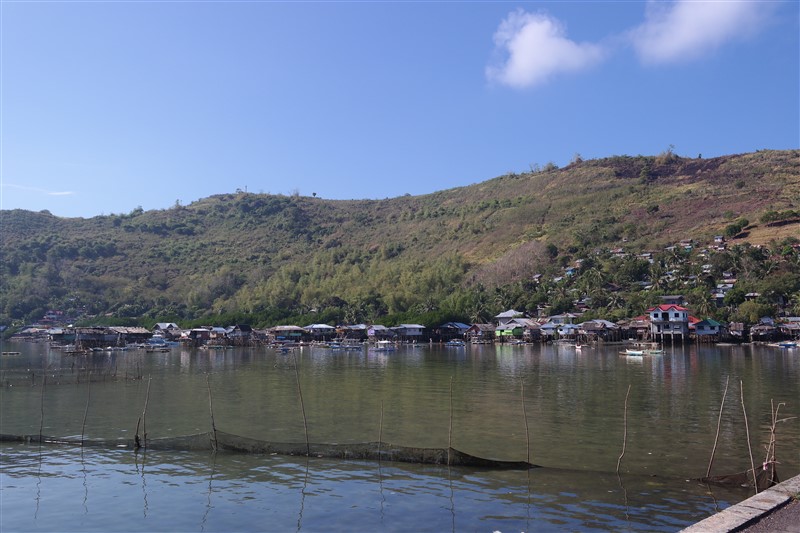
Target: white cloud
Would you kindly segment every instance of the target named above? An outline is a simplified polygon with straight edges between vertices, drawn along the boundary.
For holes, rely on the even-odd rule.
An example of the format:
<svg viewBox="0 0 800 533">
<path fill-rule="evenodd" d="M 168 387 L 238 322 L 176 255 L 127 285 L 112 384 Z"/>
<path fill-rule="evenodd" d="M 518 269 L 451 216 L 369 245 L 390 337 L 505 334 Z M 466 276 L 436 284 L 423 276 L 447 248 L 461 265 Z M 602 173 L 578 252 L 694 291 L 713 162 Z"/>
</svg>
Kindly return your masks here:
<svg viewBox="0 0 800 533">
<path fill-rule="evenodd" d="M 680 0 L 670 3 L 656 2 L 650 1 L 647 8 L 646 21 L 631 32 L 632 42 L 642 61 L 651 64 L 677 62 L 694 59 L 708 54 L 727 42 L 753 33 L 759 30 L 764 21 L 766 12 L 772 8 L 772 4 L 765 2 L 723 1 L 701 1 Z"/>
<path fill-rule="evenodd" d="M 52 196 L 64 196 L 76 194 L 72 191 L 54 191 L 33 187 L 19 185 L 11 183 L 3 183 L 1 186 L 30 192 Z"/>
<path fill-rule="evenodd" d="M 494 33 L 495 51 L 499 55 L 508 57 L 486 68 L 486 74 L 489 79 L 510 86 L 519 88 L 535 86 L 547 82 L 554 74 L 578 71 L 589 68 L 602 61 L 606 55 L 604 49 L 600 45 L 588 43 L 577 43 L 567 38 L 565 28 L 558 20 L 542 13 L 528 13 L 520 10 L 510 13 Z"/>
</svg>

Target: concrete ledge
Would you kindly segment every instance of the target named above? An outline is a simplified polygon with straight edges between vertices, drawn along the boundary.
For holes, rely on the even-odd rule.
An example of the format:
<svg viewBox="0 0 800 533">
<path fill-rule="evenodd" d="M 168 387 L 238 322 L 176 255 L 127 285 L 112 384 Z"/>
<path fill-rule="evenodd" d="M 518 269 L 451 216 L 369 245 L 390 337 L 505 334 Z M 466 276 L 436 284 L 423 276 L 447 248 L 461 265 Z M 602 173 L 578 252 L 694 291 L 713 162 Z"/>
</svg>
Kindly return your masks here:
<svg viewBox="0 0 800 533">
<path fill-rule="evenodd" d="M 796 476 L 788 480 L 751 497 L 716 514 L 682 530 L 686 533 L 699 533 L 712 532 L 726 533 L 740 531 L 765 516 L 787 504 L 792 498 L 800 494 L 800 476 Z"/>
</svg>

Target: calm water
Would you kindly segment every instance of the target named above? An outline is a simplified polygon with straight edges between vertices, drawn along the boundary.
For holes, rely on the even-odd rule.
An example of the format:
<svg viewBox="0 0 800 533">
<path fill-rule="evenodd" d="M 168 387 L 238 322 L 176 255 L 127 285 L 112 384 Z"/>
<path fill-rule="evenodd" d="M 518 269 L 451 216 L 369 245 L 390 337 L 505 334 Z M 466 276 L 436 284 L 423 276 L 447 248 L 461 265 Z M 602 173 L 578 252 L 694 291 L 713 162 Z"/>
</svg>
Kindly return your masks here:
<svg viewBox="0 0 800 533">
<path fill-rule="evenodd" d="M 177 350 L 164 354 L 120 352 L 75 358 L 36 344 L 3 345 L 3 350 L 21 350 L 21 356 L 3 356 L 0 371 L 0 432 L 76 436 L 84 429 L 86 437 L 131 440 L 147 399 L 146 430 L 151 439 L 210 430 L 209 385 L 217 429 L 275 442 L 305 442 L 298 378 L 311 441 L 345 443 L 381 440 L 405 446 L 454 447 L 477 456 L 525 461 L 528 447 L 523 410 L 527 414 L 531 461 L 546 467 L 523 472 L 225 453 L 147 451 L 10 444 L 0 445 L 0 529 L 4 531 L 232 531 L 675 531 L 751 495 L 747 490 L 705 487 L 689 479 L 706 475 L 726 379 L 729 385 L 712 474 L 739 472 L 749 467 L 742 390 L 755 463 L 761 463 L 769 436 L 770 404 L 782 403 L 780 417 L 800 415 L 800 353 L 767 347 L 668 347 L 664 356 L 639 358 L 620 357 L 618 347 L 584 350 L 553 346 L 421 347 L 390 352 L 340 352 L 308 347 L 288 355 L 263 348 L 214 352 Z M 777 435 L 781 477 L 800 474 L 800 423 L 795 419 L 779 424 Z M 626 449 L 618 478 L 615 472 L 623 441 L 626 392 L 629 388 Z"/>
</svg>

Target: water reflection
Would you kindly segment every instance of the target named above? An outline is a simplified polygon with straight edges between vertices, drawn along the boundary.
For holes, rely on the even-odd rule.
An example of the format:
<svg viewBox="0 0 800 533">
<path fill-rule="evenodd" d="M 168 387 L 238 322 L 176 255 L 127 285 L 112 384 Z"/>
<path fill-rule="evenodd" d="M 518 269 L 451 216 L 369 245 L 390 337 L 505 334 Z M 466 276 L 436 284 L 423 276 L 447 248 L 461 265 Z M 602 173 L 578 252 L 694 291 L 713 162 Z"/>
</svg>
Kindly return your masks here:
<svg viewBox="0 0 800 533">
<path fill-rule="evenodd" d="M 231 455 L 223 453 L 210 454 L 85 450 L 85 462 L 74 473 L 67 464 L 74 449 L 43 449 L 40 474 L 33 482 L 39 486 L 32 518 L 40 530 L 88 529 L 129 530 L 134 522 L 140 529 L 195 529 L 200 516 L 200 530 L 263 530 L 265 516 L 269 516 L 268 530 L 370 529 L 375 530 L 522 530 L 541 529 L 564 530 L 674 530 L 720 506 L 720 497 L 709 493 L 703 486 L 681 480 L 547 469 L 518 472 L 479 471 L 453 467 L 420 467 L 412 465 L 352 462 Z M 17 531 L 32 526 L 20 499 L 27 491 L 30 470 L 40 467 L 21 458 L 28 453 L 24 446 L 2 446 L 4 494 L 3 504 L 4 526 Z M 75 503 L 69 498 L 43 498 L 42 494 L 70 493 L 72 479 L 84 486 L 84 515 L 68 512 Z M 723 493 L 722 506 L 743 497 L 740 492 Z M 139 487 L 138 506 L 127 488 Z M 654 499 L 662 502 L 655 514 L 650 503 Z"/>
<path fill-rule="evenodd" d="M 334 465 L 362 499 L 348 516 L 376 513 L 366 518 L 374 527 L 397 529 L 397 522 L 418 530 L 397 508 L 414 515 L 419 501 L 410 488 L 427 495 L 447 517 L 435 516 L 438 529 L 493 527 L 510 523 L 522 530 L 542 520 L 557 527 L 595 523 L 579 498 L 605 490 L 616 497 L 593 495 L 592 514 L 610 513 L 613 521 L 641 520 L 640 506 L 669 516 L 682 506 L 674 484 L 649 485 L 641 480 L 682 479 L 704 476 L 714 440 L 725 381 L 730 378 L 729 401 L 723 406 L 714 474 L 744 471 L 749 465 L 743 410 L 734 399 L 743 394 L 750 424 L 752 450 L 758 454 L 768 441 L 770 402 L 785 402 L 783 416 L 796 416 L 800 408 L 800 360 L 793 354 L 762 346 L 714 347 L 691 345 L 667 346 L 664 356 L 627 358 L 615 347 L 583 349 L 557 346 L 472 346 L 456 350 L 435 346 L 400 348 L 393 352 L 336 352 L 308 347 L 289 355 L 263 349 L 206 351 L 178 350 L 163 354 L 116 352 L 75 358 L 41 346 L 25 345 L 24 356 L 0 359 L 0 413 L 3 433 L 69 435 L 130 441 L 147 396 L 147 376 L 153 376 L 146 422 L 152 438 L 207 432 L 210 426 L 207 376 L 213 393 L 216 424 L 223 431 L 274 442 L 304 442 L 305 432 L 297 384 L 302 390 L 311 442 L 361 442 L 379 440 L 407 446 L 446 447 L 452 435 L 453 446 L 474 455 L 509 460 L 525 460 L 529 434 L 533 462 L 551 467 L 569 466 L 583 472 L 613 472 L 622 443 L 625 390 L 631 386 L 628 414 L 629 438 L 621 478 L 604 474 L 564 474 L 558 482 L 545 473 L 497 474 L 413 471 L 413 475 L 392 465 L 376 465 L 377 471 Z M 275 480 L 266 475 L 262 457 L 252 465 L 257 478 L 231 467 L 232 459 L 203 465 L 203 506 L 185 528 L 196 528 L 198 515 L 205 529 L 236 529 L 238 521 L 221 528 L 215 516 L 230 511 L 229 489 L 246 497 L 264 484 L 285 496 L 287 489 L 280 477 L 294 480 L 290 501 L 282 500 L 285 509 L 293 508 L 294 519 L 282 529 L 312 529 L 318 519 L 316 502 L 326 502 L 338 490 L 329 486 L 335 475 L 311 465 L 269 461 Z M 148 455 L 137 470 L 138 506 L 148 520 L 160 518 L 162 471 L 175 459 Z M 778 447 L 782 478 L 800 473 L 800 422 L 796 419 L 779 426 Z M 45 448 L 42 466 L 27 465 L 35 501 L 33 516 L 50 515 L 48 459 L 52 452 Z M 102 515 L 93 474 L 97 449 L 78 461 L 86 516 Z M 731 501 L 701 488 L 697 509 L 712 511 Z M 250 490 L 232 485 L 226 474 L 233 471 Z M 488 479 L 503 479 L 495 488 L 484 486 Z M 519 391 L 524 383 L 526 416 Z M 577 483 L 580 490 L 560 490 Z M 545 483 L 561 483 L 558 491 Z"/>
<path fill-rule="evenodd" d="M 208 479 L 208 484 L 206 504 L 205 511 L 200 522 L 200 527 L 201 531 L 205 531 L 206 525 L 208 521 L 209 514 L 213 506 L 212 505 L 213 482 L 216 469 L 216 453 L 213 453 L 211 457 L 211 466 Z"/>
</svg>

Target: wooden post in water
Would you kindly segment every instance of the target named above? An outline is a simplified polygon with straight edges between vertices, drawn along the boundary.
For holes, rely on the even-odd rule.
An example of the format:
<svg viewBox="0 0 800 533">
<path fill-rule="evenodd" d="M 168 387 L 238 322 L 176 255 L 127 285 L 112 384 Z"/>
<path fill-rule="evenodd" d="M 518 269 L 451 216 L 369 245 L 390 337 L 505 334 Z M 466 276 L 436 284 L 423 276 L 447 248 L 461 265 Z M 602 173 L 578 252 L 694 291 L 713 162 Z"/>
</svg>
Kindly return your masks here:
<svg viewBox="0 0 800 533">
<path fill-rule="evenodd" d="M 84 443 L 85 427 L 89 408 L 90 396 L 91 372 L 89 372 L 87 382 L 87 400 L 83 420 L 81 436 L 81 447 L 83 447 Z"/>
<path fill-rule="evenodd" d="M 746 433 L 747 442 L 751 466 L 752 471 L 755 490 L 756 494 L 759 492 L 758 485 L 757 476 L 754 464 L 752 450 L 750 440 L 749 427 L 746 412 L 744 400 L 743 389 L 743 383 L 740 379 L 741 402 L 743 411 Z"/>
<path fill-rule="evenodd" d="M 296 353 L 293 351 L 294 368 L 296 379 L 302 414 L 304 426 L 305 438 L 306 440 L 307 456 L 310 456 L 310 448 L 308 430 L 306 415 L 304 407 L 304 403 L 302 393 L 299 376 Z"/>
<path fill-rule="evenodd" d="M 146 419 L 146 415 L 147 407 L 149 399 L 150 386 L 152 378 L 149 375 L 148 384 L 142 416 L 142 426 L 144 445 L 145 449 L 147 446 L 147 442 Z"/>
<path fill-rule="evenodd" d="M 213 407 L 211 390 L 210 385 L 210 377 L 211 376 L 207 375 L 207 386 L 209 398 L 209 405 L 212 428 L 213 441 L 212 439 L 212 447 L 214 451 L 217 451 L 217 438 L 216 429 L 213 411 Z"/>
<path fill-rule="evenodd" d="M 526 434 L 526 460 L 529 465 L 531 463 L 530 442 L 530 437 L 527 417 L 525 403 L 525 392 L 524 381 L 521 380 L 521 398 L 523 414 L 525 426 Z"/>
<path fill-rule="evenodd" d="M 378 462 L 381 463 L 382 440 L 383 413 L 383 400 L 381 400 L 380 407 L 380 419 L 379 428 L 378 451 Z"/>
<path fill-rule="evenodd" d="M 624 405 L 624 427 L 623 442 L 622 451 L 618 459 L 616 470 L 617 475 L 619 475 L 620 464 L 625 452 L 626 447 L 627 435 L 627 409 L 628 397 L 631 389 L 631 385 L 629 385 L 626 394 Z"/>
<path fill-rule="evenodd" d="M 139 429 L 141 422 L 141 417 L 142 416 L 138 417 L 137 422 L 134 439 L 134 449 L 137 450 L 141 447 L 141 443 L 139 433 Z"/>
<path fill-rule="evenodd" d="M 764 462 L 765 465 L 769 465 L 769 487 L 779 481 L 775 471 L 776 457 L 776 429 L 778 423 L 789 421 L 798 417 L 789 417 L 781 419 L 778 418 L 779 410 L 782 406 L 786 405 L 785 402 L 779 402 L 776 407 L 772 398 L 771 401 L 771 413 L 770 440 L 766 450 L 766 456 Z"/>
<path fill-rule="evenodd" d="M 727 393 L 729 382 L 729 375 L 726 379 L 726 385 L 724 391 L 719 413 L 716 434 L 707 471 L 706 477 L 709 477 L 710 475 L 713 463 L 715 452 L 717 445 L 720 431 L 722 414 L 725 401 Z"/>
<path fill-rule="evenodd" d="M 40 422 L 39 439 L 40 447 L 42 442 L 43 427 L 44 413 L 44 399 L 46 384 L 46 374 L 43 375 L 42 388 L 40 402 Z"/>
<path fill-rule="evenodd" d="M 448 442 L 447 461 L 447 465 L 450 466 L 451 462 L 452 436 L 453 413 L 452 390 L 453 382 L 453 378 L 451 375 L 450 379 L 449 396 L 449 423 Z"/>
</svg>

